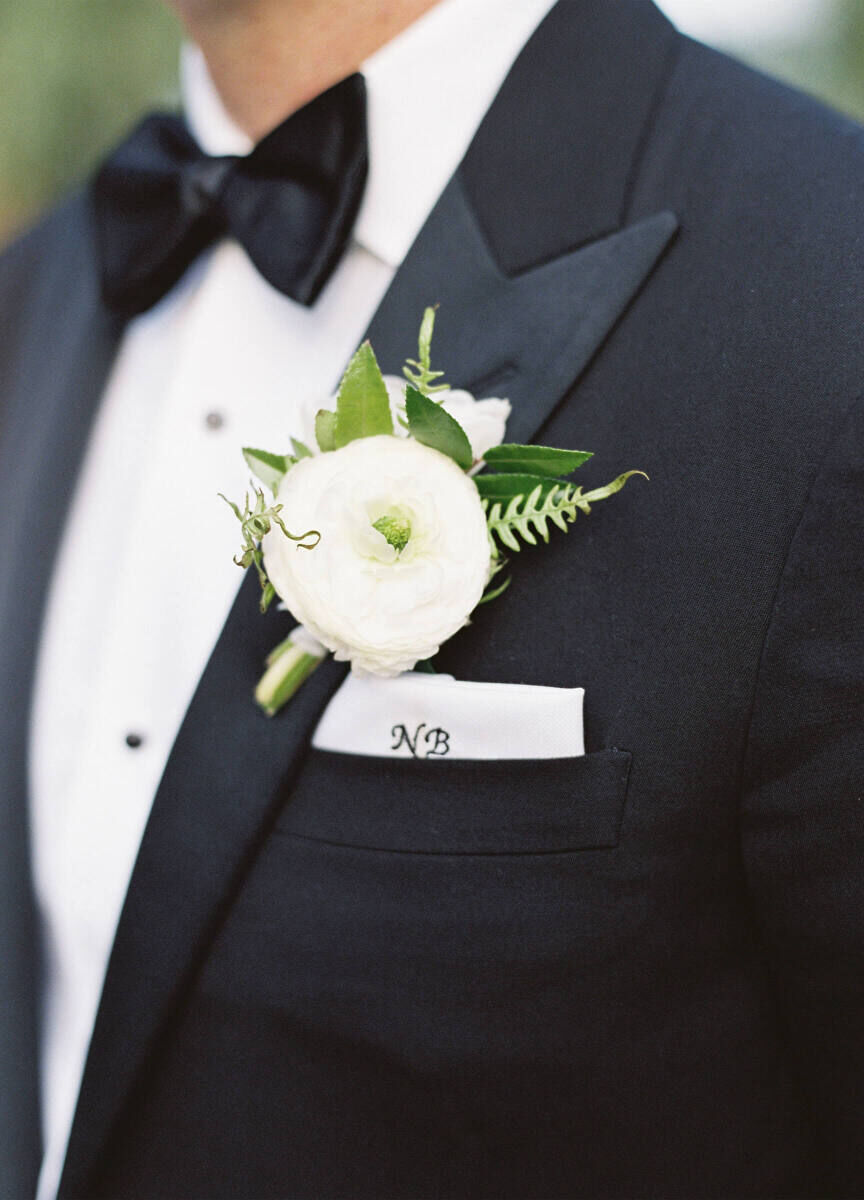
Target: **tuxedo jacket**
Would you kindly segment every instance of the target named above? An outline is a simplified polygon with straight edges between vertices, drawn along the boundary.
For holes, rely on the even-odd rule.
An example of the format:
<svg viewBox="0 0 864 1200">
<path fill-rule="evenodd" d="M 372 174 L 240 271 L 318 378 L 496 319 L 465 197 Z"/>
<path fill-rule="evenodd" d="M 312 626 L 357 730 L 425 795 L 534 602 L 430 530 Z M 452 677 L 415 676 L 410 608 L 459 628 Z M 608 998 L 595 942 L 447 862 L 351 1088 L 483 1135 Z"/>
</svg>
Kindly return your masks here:
<svg viewBox="0 0 864 1200">
<path fill-rule="evenodd" d="M 435 353 L 455 385 L 512 399 L 508 439 L 595 451 L 579 482 L 595 487 L 630 467 L 648 472 L 542 549 L 513 558 L 513 586 L 440 651 L 438 666 L 460 679 L 585 687 L 585 757 L 504 763 L 355 757 L 310 748 L 310 733 L 345 669 L 327 662 L 273 721 L 250 700 L 265 655 L 291 625 L 288 614 L 258 615 L 255 579 L 244 584 L 183 724 L 154 802 L 110 961 L 61 1185 L 62 1200 L 529 1198 L 851 1197 L 864 1195 L 864 636 L 862 632 L 864 137 L 857 125 L 679 35 L 647 0 L 560 0 L 523 51 L 373 319 L 369 333 L 385 370 L 399 370 L 425 304 L 440 301 Z M 100 306 L 86 196 L 73 198 L 0 259 L 0 620 L 1 626 L 0 1195 L 29 1196 L 37 1167 L 37 939 L 27 862 L 26 719 L 43 601 L 76 470 L 122 329 Z"/>
</svg>

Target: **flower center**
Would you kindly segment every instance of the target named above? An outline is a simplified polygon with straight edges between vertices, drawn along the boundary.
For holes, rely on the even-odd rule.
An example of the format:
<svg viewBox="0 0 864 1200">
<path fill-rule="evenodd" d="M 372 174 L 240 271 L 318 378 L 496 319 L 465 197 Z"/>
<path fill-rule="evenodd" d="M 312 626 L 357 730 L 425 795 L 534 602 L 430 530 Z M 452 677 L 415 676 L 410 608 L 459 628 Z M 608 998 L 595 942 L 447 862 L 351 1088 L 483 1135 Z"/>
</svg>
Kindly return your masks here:
<svg viewBox="0 0 864 1200">
<path fill-rule="evenodd" d="M 409 542 L 411 535 L 411 524 L 407 517 L 396 514 L 386 514 L 372 523 L 373 528 L 383 535 L 388 544 L 394 548 L 397 553 L 401 552 Z"/>
</svg>

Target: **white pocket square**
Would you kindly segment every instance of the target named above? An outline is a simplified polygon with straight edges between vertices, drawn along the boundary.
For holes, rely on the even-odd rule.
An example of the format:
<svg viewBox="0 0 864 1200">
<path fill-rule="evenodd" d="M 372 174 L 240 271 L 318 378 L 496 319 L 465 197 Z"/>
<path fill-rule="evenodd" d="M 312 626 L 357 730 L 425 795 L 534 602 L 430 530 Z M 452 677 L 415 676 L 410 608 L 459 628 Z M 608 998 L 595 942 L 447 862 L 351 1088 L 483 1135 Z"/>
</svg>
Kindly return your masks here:
<svg viewBox="0 0 864 1200">
<path fill-rule="evenodd" d="M 362 755 L 440 760 L 491 760 L 564 758 L 584 755 L 583 710 L 584 689 L 455 680 L 453 676 L 409 672 L 392 679 L 349 676 L 331 700 L 316 728 L 312 744 L 318 749 Z"/>
</svg>

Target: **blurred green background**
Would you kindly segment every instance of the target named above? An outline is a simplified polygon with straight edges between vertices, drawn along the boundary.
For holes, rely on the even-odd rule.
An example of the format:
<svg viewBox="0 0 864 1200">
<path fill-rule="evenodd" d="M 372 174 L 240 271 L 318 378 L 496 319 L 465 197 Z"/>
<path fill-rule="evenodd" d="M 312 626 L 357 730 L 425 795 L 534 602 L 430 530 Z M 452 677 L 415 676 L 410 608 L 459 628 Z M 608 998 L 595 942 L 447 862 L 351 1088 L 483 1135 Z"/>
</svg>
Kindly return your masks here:
<svg viewBox="0 0 864 1200">
<path fill-rule="evenodd" d="M 0 0 L 0 242 L 74 182 L 84 177 L 100 154 L 122 135 L 144 108 L 177 103 L 178 49 L 181 37 L 179 23 L 158 0 Z"/>
<path fill-rule="evenodd" d="M 0 242 L 7 239 L 71 184 L 84 177 L 100 154 L 121 136 L 142 110 L 155 104 L 174 104 L 177 96 L 177 59 L 181 33 L 177 22 L 159 0 L 0 0 Z M 723 47 L 749 61 L 806 88 L 845 111 L 864 119 L 864 0 L 823 0 L 817 19 L 792 35 L 749 43 L 745 37 Z"/>
</svg>

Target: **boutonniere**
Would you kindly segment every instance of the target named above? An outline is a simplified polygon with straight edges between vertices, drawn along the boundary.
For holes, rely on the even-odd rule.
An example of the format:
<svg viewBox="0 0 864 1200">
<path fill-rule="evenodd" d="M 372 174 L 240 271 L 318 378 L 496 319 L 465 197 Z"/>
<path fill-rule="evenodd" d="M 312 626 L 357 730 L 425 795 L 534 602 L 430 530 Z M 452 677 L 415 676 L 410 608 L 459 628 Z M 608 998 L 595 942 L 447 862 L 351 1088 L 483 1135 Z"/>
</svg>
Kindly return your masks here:
<svg viewBox="0 0 864 1200">
<path fill-rule="evenodd" d="M 435 310 L 428 308 L 420 328 L 418 358 L 407 360 L 403 380 L 382 375 L 370 343 L 364 343 L 353 357 L 341 381 L 333 409 L 322 408 L 315 416 L 313 446 L 294 438 L 289 455 L 247 448 L 243 456 L 259 483 L 241 506 L 227 500 L 241 524 L 243 545 L 235 563 L 256 569 L 262 588 L 262 613 L 277 596 L 301 624 L 270 654 L 255 699 L 268 715 L 276 714 L 328 652 L 358 673 L 390 677 L 429 663 L 444 642 L 466 625 L 477 606 L 497 598 L 509 584 L 507 555 L 549 541 L 552 526 L 566 532 L 579 513 L 620 490 L 636 471 L 627 471 L 605 486 L 586 493 L 568 478 L 592 456 L 588 451 L 502 443 L 510 404 L 504 399 L 479 400 L 441 384 L 443 373 L 430 367 Z"/>
</svg>

